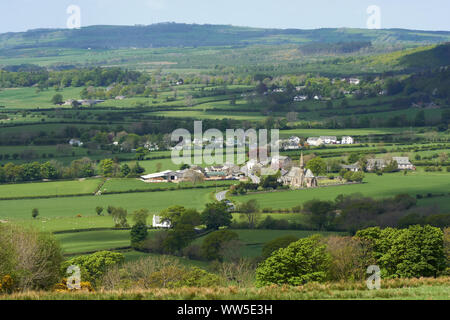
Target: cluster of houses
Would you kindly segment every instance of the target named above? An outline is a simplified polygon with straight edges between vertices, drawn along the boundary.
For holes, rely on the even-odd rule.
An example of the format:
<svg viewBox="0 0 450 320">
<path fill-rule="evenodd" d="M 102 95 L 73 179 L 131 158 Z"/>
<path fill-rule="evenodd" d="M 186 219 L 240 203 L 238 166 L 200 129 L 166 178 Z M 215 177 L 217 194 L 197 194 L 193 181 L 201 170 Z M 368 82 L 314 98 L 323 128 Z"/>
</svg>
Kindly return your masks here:
<svg viewBox="0 0 450 320">
<path fill-rule="evenodd" d="M 185 181 L 192 181 L 193 177 L 198 180 L 205 181 L 231 180 L 250 181 L 257 184 L 261 182 L 261 176 L 273 174 L 280 172 L 279 182 L 296 189 L 301 188 L 317 187 L 317 178 L 310 170 L 305 168 L 304 158 L 302 153 L 298 166 L 293 162 L 289 156 L 282 156 L 270 157 L 265 161 L 260 161 L 252 159 L 241 166 L 229 163 L 211 166 L 204 168 L 194 165 L 182 170 L 168 170 L 141 176 L 141 180 L 148 183 L 177 183 Z"/>
<path fill-rule="evenodd" d="M 333 144 L 343 144 L 341 145 L 348 144 L 354 144 L 355 142 L 353 137 L 349 136 L 343 136 L 340 141 L 338 140 L 336 136 L 322 136 L 318 137 L 309 137 L 306 141 L 307 144 L 311 146 L 317 146 Z"/>
<path fill-rule="evenodd" d="M 410 162 L 409 157 L 392 157 L 392 160 L 388 159 L 378 158 L 367 159 L 366 170 L 370 172 L 382 170 L 391 164 L 391 161 L 395 161 L 397 164 L 397 170 L 416 170 L 415 166 Z M 342 165 L 342 168 L 355 172 L 362 170 L 361 166 L 357 163 L 353 164 L 347 165 Z"/>
<path fill-rule="evenodd" d="M 318 137 L 310 137 L 306 139 L 306 144 L 310 146 L 318 146 L 332 144 L 338 144 L 347 145 L 354 144 L 355 142 L 354 138 L 350 136 L 343 136 L 340 141 L 336 136 L 322 136 Z M 302 148 L 301 143 L 301 137 L 293 136 L 286 140 L 281 140 L 278 145 L 284 150 L 297 150 Z"/>
</svg>

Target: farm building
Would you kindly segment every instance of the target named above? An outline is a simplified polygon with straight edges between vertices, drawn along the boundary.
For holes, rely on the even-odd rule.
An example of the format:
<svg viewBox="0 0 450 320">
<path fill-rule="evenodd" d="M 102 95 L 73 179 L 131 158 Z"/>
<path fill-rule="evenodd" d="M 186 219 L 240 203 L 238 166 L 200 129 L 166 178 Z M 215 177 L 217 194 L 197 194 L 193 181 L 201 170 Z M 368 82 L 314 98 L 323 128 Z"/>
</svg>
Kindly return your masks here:
<svg viewBox="0 0 450 320">
<path fill-rule="evenodd" d="M 141 179 L 145 182 L 171 182 L 177 180 L 178 180 L 179 176 L 178 175 L 175 171 L 167 170 L 165 171 L 141 176 Z"/>
<path fill-rule="evenodd" d="M 341 144 L 354 144 L 354 141 L 353 137 L 349 136 L 343 136 L 341 142 Z"/>
<path fill-rule="evenodd" d="M 324 144 L 324 142 L 321 138 L 317 137 L 309 137 L 306 142 L 307 142 L 308 145 L 315 146 L 319 146 Z"/>
<path fill-rule="evenodd" d="M 409 157 L 393 157 L 393 160 L 397 162 L 399 171 L 400 170 L 415 170 L 415 166 L 410 162 Z"/>
<path fill-rule="evenodd" d="M 153 216 L 152 223 L 152 227 L 155 228 L 163 228 L 167 229 L 172 227 L 170 221 L 166 220 L 161 220 L 160 216 L 154 215 Z"/>
</svg>

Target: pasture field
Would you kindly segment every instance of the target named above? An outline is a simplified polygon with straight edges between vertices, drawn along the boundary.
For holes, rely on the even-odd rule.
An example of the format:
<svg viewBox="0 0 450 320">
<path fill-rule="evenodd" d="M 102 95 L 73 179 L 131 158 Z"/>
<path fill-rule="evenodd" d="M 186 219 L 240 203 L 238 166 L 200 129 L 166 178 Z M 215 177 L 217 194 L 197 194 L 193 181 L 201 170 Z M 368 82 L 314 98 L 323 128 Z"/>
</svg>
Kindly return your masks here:
<svg viewBox="0 0 450 320">
<path fill-rule="evenodd" d="M 55 108 L 51 101 L 52 97 L 56 94 L 62 94 L 64 100 L 73 99 L 80 99 L 80 95 L 82 88 L 72 87 L 68 87 L 56 92 L 55 90 L 51 89 L 39 91 L 34 88 L 18 88 L 4 89 L 0 91 L 0 106 L 4 106 L 8 109 L 26 109 L 49 108 Z M 61 106 L 64 108 L 71 108 L 71 106 Z"/>
<path fill-rule="evenodd" d="M 8 184 L 0 185 L 0 198 L 32 197 L 47 196 L 56 196 L 80 194 L 94 193 L 103 179 L 98 179 L 95 178 L 91 179 L 83 179 L 67 181 L 45 182 L 26 183 L 18 184 Z"/>
<path fill-rule="evenodd" d="M 25 219 L 31 218 L 31 209 L 38 208 L 40 213 L 39 217 L 43 219 L 64 218 L 75 217 L 79 214 L 85 216 L 96 215 L 95 208 L 100 206 L 105 208 L 109 206 L 122 207 L 126 209 L 131 213 L 136 210 L 143 208 L 149 209 L 151 213 L 158 212 L 172 205 L 181 205 L 190 208 L 202 209 L 206 202 L 212 201 L 212 193 L 214 190 L 208 189 L 191 189 L 159 192 L 115 194 L 111 195 L 91 196 L 61 198 L 41 199 L 9 200 L 0 201 L 0 219 L 8 220 Z M 104 225 L 100 225 L 97 227 L 104 227 Z"/>
<path fill-rule="evenodd" d="M 330 135 L 339 137 L 348 135 L 351 136 L 361 136 L 381 134 L 391 134 L 404 132 L 407 129 L 403 128 L 360 128 L 356 129 L 300 129 L 280 130 L 280 137 L 301 136 L 305 137 L 320 136 L 326 136 Z"/>
<path fill-rule="evenodd" d="M 190 182 L 172 183 L 146 183 L 139 179 L 127 178 L 122 179 L 110 179 L 105 182 L 101 189 L 102 193 L 113 192 L 124 192 L 132 190 L 143 190 L 166 189 L 170 189 L 175 190 L 179 188 L 188 187 L 186 188 L 193 187 L 207 186 L 210 187 L 225 187 L 239 182 L 233 180 L 225 181 L 205 181 L 194 184 Z"/>
<path fill-rule="evenodd" d="M 101 228 L 113 228 L 114 224 L 113 219 L 106 213 L 101 216 L 96 215 L 94 208 L 91 212 L 80 217 L 74 216 L 50 218 L 43 217 L 39 217 L 35 219 L 31 219 L 31 211 L 28 218 L 18 219 L 2 218 L 1 219 L 12 222 L 16 224 L 34 228 L 45 232 L 74 231 L 82 229 Z"/>
<path fill-rule="evenodd" d="M 60 241 L 64 254 L 69 254 L 82 253 L 96 251 L 107 250 L 129 246 L 130 244 L 130 230 L 106 230 L 104 231 L 97 231 L 81 232 L 58 234 L 55 235 L 56 239 Z"/>
<path fill-rule="evenodd" d="M 450 192 L 450 173 L 435 173 L 411 172 L 406 175 L 402 173 L 383 174 L 381 177 L 374 174 L 367 174 L 363 184 L 358 184 L 309 189 L 289 191 L 271 192 L 253 194 L 249 194 L 241 196 L 234 196 L 232 199 L 238 202 L 244 202 L 252 199 L 256 199 L 262 208 L 272 208 L 276 209 L 283 208 L 290 208 L 312 199 L 333 200 L 340 194 L 348 195 L 355 193 L 359 193 L 363 195 L 376 198 L 387 197 L 391 197 L 397 194 L 407 193 L 413 196 L 417 194 L 424 195 L 428 193 L 436 193 L 440 194 Z M 437 206 L 441 198 L 435 198 Z"/>
</svg>

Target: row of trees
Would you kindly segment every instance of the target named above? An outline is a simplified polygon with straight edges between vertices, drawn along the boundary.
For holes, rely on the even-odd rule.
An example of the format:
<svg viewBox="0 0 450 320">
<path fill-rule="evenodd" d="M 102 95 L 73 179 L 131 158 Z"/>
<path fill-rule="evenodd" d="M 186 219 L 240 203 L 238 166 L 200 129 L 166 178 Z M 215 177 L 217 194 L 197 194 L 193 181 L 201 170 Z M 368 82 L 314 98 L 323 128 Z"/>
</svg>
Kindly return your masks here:
<svg viewBox="0 0 450 320">
<path fill-rule="evenodd" d="M 121 165 L 112 159 L 105 159 L 101 160 L 97 168 L 97 163 L 86 157 L 71 162 L 70 166 L 65 166 L 57 161 L 53 160 L 43 163 L 35 162 L 20 164 L 8 163 L 0 167 L 0 183 L 35 181 L 46 179 L 54 180 L 59 179 L 85 178 L 94 176 L 99 174 L 105 177 L 135 177 L 145 172 L 144 168 L 140 166 L 138 162 L 130 165 L 126 163 Z"/>
</svg>

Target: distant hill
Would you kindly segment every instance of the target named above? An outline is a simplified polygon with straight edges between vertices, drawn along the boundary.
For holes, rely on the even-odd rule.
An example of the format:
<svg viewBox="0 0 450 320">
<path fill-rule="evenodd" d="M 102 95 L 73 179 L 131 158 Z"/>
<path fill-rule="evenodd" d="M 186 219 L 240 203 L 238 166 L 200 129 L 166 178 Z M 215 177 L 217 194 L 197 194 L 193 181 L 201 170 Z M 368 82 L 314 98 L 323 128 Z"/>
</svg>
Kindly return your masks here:
<svg viewBox="0 0 450 320">
<path fill-rule="evenodd" d="M 411 69 L 418 68 L 433 68 L 442 66 L 446 66 L 450 65 L 450 43 L 446 43 L 441 45 L 435 46 L 428 50 L 419 51 L 405 56 L 399 59 L 399 63 L 404 66 Z"/>
<path fill-rule="evenodd" d="M 350 29 L 346 28 L 305 30 L 293 29 L 269 29 L 215 25 L 180 24 L 176 23 L 162 23 L 146 26 L 92 26 L 79 29 L 38 29 L 25 32 L 0 34 L 0 49 L 17 49 L 53 47 L 58 48 L 87 49 L 85 48 L 101 49 L 142 48 L 179 47 L 224 46 L 242 46 L 258 44 L 302 44 L 315 42 L 320 43 L 342 43 L 346 42 L 361 43 L 396 43 L 401 42 L 406 43 L 427 44 L 440 43 L 450 41 L 450 32 L 444 31 L 423 31 L 396 29 L 370 30 L 366 29 Z M 341 44 L 342 50 L 347 50 Z M 310 50 L 311 46 L 304 49 Z"/>
</svg>

